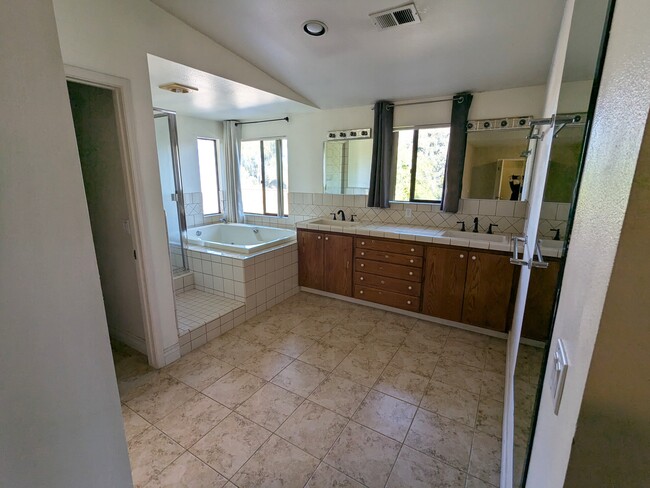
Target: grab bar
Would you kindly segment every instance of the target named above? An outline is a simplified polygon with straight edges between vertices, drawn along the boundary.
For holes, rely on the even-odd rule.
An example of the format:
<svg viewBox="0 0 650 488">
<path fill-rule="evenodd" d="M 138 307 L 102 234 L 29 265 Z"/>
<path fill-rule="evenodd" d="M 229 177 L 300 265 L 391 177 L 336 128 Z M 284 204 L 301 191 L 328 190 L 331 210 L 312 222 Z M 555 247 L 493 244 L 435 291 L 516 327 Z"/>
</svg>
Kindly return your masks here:
<svg viewBox="0 0 650 488">
<path fill-rule="evenodd" d="M 524 246 L 523 254 L 525 255 L 525 247 L 527 243 L 527 236 L 521 236 L 523 237 L 516 236 L 512 236 L 513 250 L 513 257 L 509 259 L 511 264 L 521 266 L 529 266 L 529 262 L 527 260 L 519 258 L 519 242 L 523 242 Z"/>
</svg>

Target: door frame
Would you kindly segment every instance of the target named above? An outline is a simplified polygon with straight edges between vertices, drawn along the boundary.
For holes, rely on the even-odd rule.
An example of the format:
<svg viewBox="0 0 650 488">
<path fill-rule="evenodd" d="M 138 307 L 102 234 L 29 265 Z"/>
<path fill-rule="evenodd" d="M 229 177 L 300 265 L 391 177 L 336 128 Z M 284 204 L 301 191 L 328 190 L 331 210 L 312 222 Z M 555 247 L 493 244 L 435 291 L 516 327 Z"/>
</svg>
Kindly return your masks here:
<svg viewBox="0 0 650 488">
<path fill-rule="evenodd" d="M 136 254 L 135 265 L 147 355 L 149 364 L 154 367 L 159 368 L 165 365 L 163 342 L 160 332 L 153 325 L 151 309 L 150 291 L 145 277 L 153 275 L 153 270 L 149 268 L 145 259 L 145 253 L 147 237 L 142 230 L 140 223 L 144 214 L 144 204 L 138 196 L 138 189 L 142 189 L 142 178 L 136 167 L 137 156 L 135 149 L 137 145 L 134 123 L 133 107 L 130 80 L 69 65 L 64 65 L 66 80 L 78 83 L 111 90 L 113 95 L 121 158 L 124 179 L 132 242 Z"/>
</svg>

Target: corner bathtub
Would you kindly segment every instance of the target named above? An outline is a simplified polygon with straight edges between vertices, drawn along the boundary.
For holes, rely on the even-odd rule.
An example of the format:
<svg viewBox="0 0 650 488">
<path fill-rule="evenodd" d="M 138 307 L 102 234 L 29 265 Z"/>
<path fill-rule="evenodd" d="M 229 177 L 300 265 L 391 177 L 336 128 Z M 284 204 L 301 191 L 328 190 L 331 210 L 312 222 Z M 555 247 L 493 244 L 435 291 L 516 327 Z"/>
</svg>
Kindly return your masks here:
<svg viewBox="0 0 650 488">
<path fill-rule="evenodd" d="M 235 224 L 222 223 L 189 228 L 187 232 L 188 244 L 200 246 L 236 253 L 248 254 L 289 242 L 296 238 L 296 232 L 292 230 L 245 224 Z"/>
</svg>

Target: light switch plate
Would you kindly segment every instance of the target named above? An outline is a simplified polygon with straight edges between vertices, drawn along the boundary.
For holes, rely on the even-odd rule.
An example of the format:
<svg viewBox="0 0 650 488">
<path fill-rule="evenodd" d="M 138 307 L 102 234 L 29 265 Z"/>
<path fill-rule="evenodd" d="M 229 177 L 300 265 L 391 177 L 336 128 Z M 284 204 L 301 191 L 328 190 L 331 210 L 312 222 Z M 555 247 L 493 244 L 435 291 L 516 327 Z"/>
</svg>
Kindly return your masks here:
<svg viewBox="0 0 650 488">
<path fill-rule="evenodd" d="M 569 363 L 565 345 L 563 339 L 559 339 L 552 357 L 553 361 L 553 368 L 551 380 L 551 389 L 553 394 L 554 406 L 554 411 L 555 415 L 558 415 L 568 369 Z"/>
</svg>

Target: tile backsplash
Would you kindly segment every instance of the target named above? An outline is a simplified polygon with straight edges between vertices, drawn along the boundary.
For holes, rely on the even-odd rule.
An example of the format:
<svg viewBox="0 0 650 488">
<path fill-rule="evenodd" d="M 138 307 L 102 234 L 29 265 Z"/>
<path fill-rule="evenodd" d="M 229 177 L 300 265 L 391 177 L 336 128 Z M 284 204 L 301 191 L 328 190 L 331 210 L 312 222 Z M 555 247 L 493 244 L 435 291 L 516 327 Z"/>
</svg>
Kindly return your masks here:
<svg viewBox="0 0 650 488">
<path fill-rule="evenodd" d="M 359 195 L 335 195 L 316 193 L 289 193 L 289 217 L 283 218 L 252 215 L 247 215 L 247 222 L 262 225 L 268 225 L 284 227 L 294 227 L 296 223 L 319 217 L 331 218 L 330 214 L 342 209 L 348 218 L 354 214 L 356 220 L 368 223 L 381 223 L 411 225 L 444 228 L 460 228 L 458 221 L 464 221 L 468 230 L 472 227 L 474 218 L 479 217 L 479 230 L 485 233 L 490 223 L 498 226 L 495 232 L 521 234 L 524 226 L 527 208 L 527 202 L 468 199 L 461 200 L 458 213 L 441 212 L 439 204 L 393 203 L 389 209 L 371 208 L 366 207 L 367 196 Z M 553 237 L 552 228 L 560 228 L 561 237 L 565 235 L 570 203 L 543 203 L 540 233 L 543 237 Z"/>
</svg>

